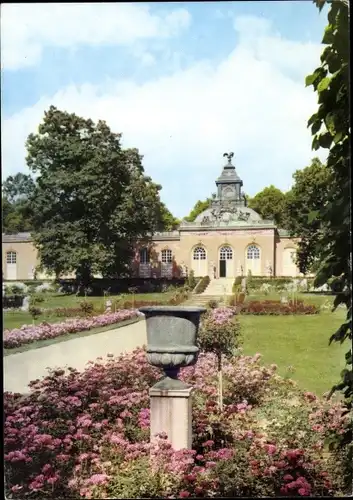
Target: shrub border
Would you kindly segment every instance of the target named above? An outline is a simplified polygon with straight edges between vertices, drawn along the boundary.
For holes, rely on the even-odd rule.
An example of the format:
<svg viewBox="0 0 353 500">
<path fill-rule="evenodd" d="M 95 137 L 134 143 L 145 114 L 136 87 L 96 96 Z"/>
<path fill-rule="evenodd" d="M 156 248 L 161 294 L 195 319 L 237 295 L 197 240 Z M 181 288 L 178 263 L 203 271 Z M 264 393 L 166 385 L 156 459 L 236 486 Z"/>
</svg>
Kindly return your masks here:
<svg viewBox="0 0 353 500">
<path fill-rule="evenodd" d="M 87 337 L 94 334 L 104 333 L 111 330 L 116 329 L 145 320 L 142 316 L 138 316 L 126 320 L 101 327 L 92 328 L 92 329 L 79 332 L 66 334 L 50 339 L 43 339 L 39 340 L 13 348 L 3 348 L 3 356 L 6 357 L 11 355 L 25 352 L 31 350 L 38 349 L 49 346 L 54 344 L 72 340 L 76 338 Z"/>
</svg>

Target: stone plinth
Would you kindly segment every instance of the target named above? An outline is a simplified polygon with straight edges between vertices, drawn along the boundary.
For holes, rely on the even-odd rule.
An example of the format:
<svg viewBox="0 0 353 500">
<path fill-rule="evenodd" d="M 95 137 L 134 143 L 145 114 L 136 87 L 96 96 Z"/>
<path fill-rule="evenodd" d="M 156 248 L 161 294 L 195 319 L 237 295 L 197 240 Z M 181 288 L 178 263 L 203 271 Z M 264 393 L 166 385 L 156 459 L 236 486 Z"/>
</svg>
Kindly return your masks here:
<svg viewBox="0 0 353 500">
<path fill-rule="evenodd" d="M 185 449 L 183 448 L 192 449 L 192 387 L 177 389 L 160 389 L 153 387 L 149 390 L 150 400 L 150 415 L 151 437 L 151 443 L 156 435 L 163 432 L 167 434 L 168 438 L 175 450 Z"/>
</svg>

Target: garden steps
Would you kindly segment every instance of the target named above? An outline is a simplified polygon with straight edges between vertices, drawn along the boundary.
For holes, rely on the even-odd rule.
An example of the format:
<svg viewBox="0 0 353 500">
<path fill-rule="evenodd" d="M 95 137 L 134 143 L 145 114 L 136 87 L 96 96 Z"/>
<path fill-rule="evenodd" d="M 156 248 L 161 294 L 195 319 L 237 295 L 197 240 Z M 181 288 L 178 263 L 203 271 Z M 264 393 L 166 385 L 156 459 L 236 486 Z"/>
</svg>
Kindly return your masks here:
<svg viewBox="0 0 353 500">
<path fill-rule="evenodd" d="M 202 294 L 196 294 L 194 295 L 193 295 L 187 300 L 183 303 L 183 305 L 194 306 L 203 306 L 207 305 L 210 300 L 214 300 L 220 303 L 222 302 L 223 297 L 220 295 L 211 295 L 213 296 L 208 295 L 206 296 Z"/>
<path fill-rule="evenodd" d="M 205 290 L 201 295 L 204 296 L 216 296 L 221 297 L 225 295 L 232 295 L 232 289 L 234 281 L 234 278 L 220 278 L 216 279 L 212 279 Z"/>
</svg>

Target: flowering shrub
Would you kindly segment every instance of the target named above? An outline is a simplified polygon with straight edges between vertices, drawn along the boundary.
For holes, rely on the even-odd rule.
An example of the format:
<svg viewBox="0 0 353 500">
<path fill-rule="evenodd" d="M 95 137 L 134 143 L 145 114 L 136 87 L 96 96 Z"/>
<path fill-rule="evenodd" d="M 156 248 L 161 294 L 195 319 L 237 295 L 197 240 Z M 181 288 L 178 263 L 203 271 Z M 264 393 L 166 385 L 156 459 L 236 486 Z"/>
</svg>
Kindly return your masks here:
<svg viewBox="0 0 353 500">
<path fill-rule="evenodd" d="M 219 393 L 219 406 L 221 410 L 223 406 L 223 385 L 222 362 L 222 355 L 229 356 L 233 355 L 239 344 L 240 325 L 235 319 L 235 309 L 228 307 L 217 307 L 210 310 L 203 319 L 198 338 L 198 345 L 202 351 L 214 353 L 217 359 L 219 383 L 218 385 Z"/>
<path fill-rule="evenodd" d="M 54 287 L 53 287 L 52 283 L 43 283 L 35 287 L 35 292 L 38 293 L 43 293 L 47 292 L 54 291 Z"/>
<path fill-rule="evenodd" d="M 14 282 L 6 284 L 5 285 L 5 293 L 8 295 L 23 295 L 27 293 L 28 291 L 28 286 L 25 284 L 21 282 Z"/>
<path fill-rule="evenodd" d="M 193 411 L 193 450 L 174 451 L 162 434 L 154 445 L 149 443 L 149 389 L 160 377 L 160 372 L 147 363 L 144 349 L 139 349 L 128 355 L 91 361 L 86 370 L 81 373 L 72 368 L 51 370 L 44 380 L 31 382 L 31 393 L 27 396 L 4 393 L 4 432 L 6 495 L 16 499 L 32 496 L 45 499 L 80 497 L 87 498 L 175 498 L 225 496 L 332 496 L 339 492 L 337 479 L 328 467 L 328 461 L 322 456 L 324 439 L 333 432 L 340 432 L 343 419 L 339 404 L 331 405 L 310 394 L 305 394 L 276 375 L 276 366 L 265 367 L 260 364 L 260 354 L 252 357 L 238 356 L 224 360 L 225 393 L 223 413 L 216 405 L 217 392 L 216 359 L 212 354 L 201 353 L 197 365 L 181 369 L 181 378 L 194 386 Z M 277 435 L 271 426 L 264 429 L 261 420 L 279 400 L 283 401 L 283 412 L 292 412 L 292 407 L 284 402 L 295 395 L 308 416 L 305 438 L 298 428 L 295 441 L 286 439 L 285 430 Z M 296 431 L 295 419 L 291 430 Z"/>
<path fill-rule="evenodd" d="M 3 344 L 5 348 L 12 348 L 38 340 L 54 338 L 64 335 L 89 330 L 93 328 L 106 326 L 137 317 L 138 313 L 136 310 L 121 310 L 115 313 L 104 314 L 84 319 L 70 319 L 61 323 L 51 324 L 44 322 L 38 325 L 32 326 L 23 325 L 20 329 L 16 328 L 12 330 L 5 329 L 3 332 Z"/>
<path fill-rule="evenodd" d="M 278 301 L 272 300 L 265 300 L 261 301 L 248 301 L 243 304 L 241 308 L 241 314 L 266 315 L 290 315 L 295 314 L 306 315 L 317 314 L 321 311 L 317 305 L 309 304 L 305 304 L 302 300 L 298 300 L 294 301 L 290 300 L 286 303 Z"/>
</svg>

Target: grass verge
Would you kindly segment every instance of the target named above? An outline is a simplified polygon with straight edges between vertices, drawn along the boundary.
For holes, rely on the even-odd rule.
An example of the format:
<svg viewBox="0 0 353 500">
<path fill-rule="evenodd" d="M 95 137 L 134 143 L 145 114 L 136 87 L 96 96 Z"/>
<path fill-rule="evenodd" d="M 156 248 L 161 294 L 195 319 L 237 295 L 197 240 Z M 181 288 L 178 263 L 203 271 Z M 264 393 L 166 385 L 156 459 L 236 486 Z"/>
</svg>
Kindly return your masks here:
<svg viewBox="0 0 353 500">
<path fill-rule="evenodd" d="M 70 340 L 89 336 L 115 329 L 135 323 L 144 319 L 140 317 L 136 317 L 138 318 L 133 318 L 117 323 L 98 328 L 94 328 L 92 329 L 60 336 L 55 338 L 49 339 L 38 340 L 31 343 L 25 344 L 15 348 L 3 348 L 3 357 L 8 356 L 13 354 L 25 352 L 34 349 L 45 347 L 62 342 L 65 342 Z"/>
</svg>

